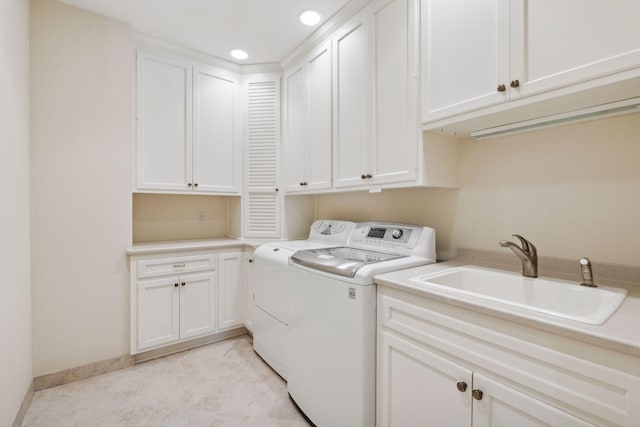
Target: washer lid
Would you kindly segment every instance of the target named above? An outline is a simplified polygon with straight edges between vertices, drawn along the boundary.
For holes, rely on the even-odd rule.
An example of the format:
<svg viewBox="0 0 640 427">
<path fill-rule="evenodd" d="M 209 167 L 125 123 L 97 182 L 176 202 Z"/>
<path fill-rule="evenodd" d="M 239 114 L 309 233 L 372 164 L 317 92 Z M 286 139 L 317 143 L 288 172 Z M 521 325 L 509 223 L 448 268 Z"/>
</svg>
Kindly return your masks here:
<svg viewBox="0 0 640 427">
<path fill-rule="evenodd" d="M 291 257 L 292 262 L 314 269 L 347 277 L 355 277 L 357 270 L 366 265 L 406 257 L 405 255 L 400 255 L 384 253 L 348 247 L 332 247 L 330 248 L 324 248 L 308 250 L 301 250 L 294 253 Z"/>
</svg>

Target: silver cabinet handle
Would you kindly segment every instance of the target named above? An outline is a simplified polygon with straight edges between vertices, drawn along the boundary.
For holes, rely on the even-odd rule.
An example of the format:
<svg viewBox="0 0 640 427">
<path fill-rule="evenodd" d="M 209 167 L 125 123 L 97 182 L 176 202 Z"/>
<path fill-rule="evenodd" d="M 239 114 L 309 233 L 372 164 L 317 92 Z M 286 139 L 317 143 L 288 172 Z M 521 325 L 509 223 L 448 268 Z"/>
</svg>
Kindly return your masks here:
<svg viewBox="0 0 640 427">
<path fill-rule="evenodd" d="M 184 268 L 186 265 L 186 263 L 181 263 L 183 264 L 175 264 L 174 263 L 173 268 Z"/>
</svg>

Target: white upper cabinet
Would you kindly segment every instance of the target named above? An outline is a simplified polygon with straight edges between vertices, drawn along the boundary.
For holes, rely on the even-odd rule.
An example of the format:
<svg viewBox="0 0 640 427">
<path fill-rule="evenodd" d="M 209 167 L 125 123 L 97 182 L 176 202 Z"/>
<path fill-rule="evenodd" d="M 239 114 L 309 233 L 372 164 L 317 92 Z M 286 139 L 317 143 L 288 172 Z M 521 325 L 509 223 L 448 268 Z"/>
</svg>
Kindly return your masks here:
<svg viewBox="0 0 640 427">
<path fill-rule="evenodd" d="M 371 59 L 369 30 L 365 16 L 358 16 L 343 26 L 333 38 L 334 73 L 333 100 L 333 121 L 334 144 L 333 164 L 334 186 L 341 187 L 359 185 L 370 175 L 368 158 L 371 127 L 370 118 L 370 63 Z"/>
<path fill-rule="evenodd" d="M 238 84 L 236 77 L 231 73 L 204 66 L 195 66 L 194 70 L 193 111 L 193 181 L 198 184 L 197 191 L 234 193 L 239 191 L 239 184 L 241 180 L 240 169 L 240 120 L 237 112 Z"/>
<path fill-rule="evenodd" d="M 417 35 L 418 21 L 416 0 L 386 0 L 375 4 L 372 13 L 372 28 L 374 44 L 374 116 L 370 174 L 373 174 L 372 183 L 377 184 L 411 181 L 415 181 L 418 177 L 419 129 L 418 96 L 418 44 Z"/>
<path fill-rule="evenodd" d="M 306 166 L 305 183 L 305 188 L 314 189 L 325 189 L 331 187 L 332 171 L 332 66 L 331 43 L 326 43 L 311 53 L 305 62 L 307 81 L 306 92 L 307 100 L 305 104 L 307 108 L 306 117 L 306 151 L 305 162 Z"/>
<path fill-rule="evenodd" d="M 435 180 L 426 178 L 419 109 L 419 56 L 420 0 L 374 0 L 330 36 L 330 43 L 318 47 L 287 69 L 283 80 L 285 85 L 284 144 L 284 179 L 287 192 L 339 190 L 362 188 L 385 188 L 434 184 Z M 440 180 L 437 184 L 448 186 L 453 184 Z M 451 162 L 444 158 L 441 163 L 448 166 Z"/>
<path fill-rule="evenodd" d="M 241 177 L 240 164 L 240 127 L 237 103 L 238 84 L 234 75 L 225 71 L 151 53 L 140 51 L 138 55 L 137 84 L 137 160 L 136 189 L 140 191 L 169 192 L 193 192 L 235 194 L 239 193 Z"/>
<path fill-rule="evenodd" d="M 511 80 L 519 80 L 520 84 L 517 95 L 522 96 L 560 87 L 640 66 L 640 40 L 637 17 L 640 16 L 640 3 L 636 0 L 621 0 L 610 4 L 594 0 L 564 0 L 560 2 L 549 0 L 512 0 L 511 20 L 512 24 L 511 43 Z"/>
<path fill-rule="evenodd" d="M 330 44 L 326 43 L 310 53 L 301 64 L 290 68 L 285 74 L 285 119 L 286 127 L 284 141 L 284 164 L 285 186 L 287 192 L 305 191 L 331 188 L 332 168 L 332 61 Z"/>
<path fill-rule="evenodd" d="M 151 54 L 138 52 L 137 85 L 137 189 L 184 191 L 192 176 L 191 151 L 191 116 L 192 100 L 191 95 L 192 78 L 191 65 L 182 61 L 174 60 Z"/>
<path fill-rule="evenodd" d="M 422 0 L 422 54 L 421 58 L 422 88 L 422 121 L 426 122 L 466 111 L 501 102 L 507 99 L 507 88 L 497 88 L 502 84 L 508 83 L 509 75 L 509 0 Z"/>
<path fill-rule="evenodd" d="M 595 0 L 571 0 L 559 2 L 550 0 L 422 0 L 421 95 L 422 119 L 426 129 L 437 128 L 483 115 L 506 112 L 491 121 L 491 126 L 524 120 L 546 114 L 565 112 L 640 95 L 637 82 L 640 77 L 640 44 L 635 17 L 640 16 L 640 3 L 634 0 L 623 0 L 611 5 Z M 625 81 L 631 90 L 616 86 L 614 90 L 601 90 L 606 85 L 618 85 Z M 513 114 L 516 108 L 529 108 Z M 553 104 L 553 98 L 565 97 Z M 532 104 L 547 102 L 534 108 Z"/>
<path fill-rule="evenodd" d="M 417 0 L 378 0 L 369 5 L 361 16 L 346 25 L 334 38 L 334 183 L 336 187 L 363 186 L 404 182 L 416 182 L 418 175 L 419 144 L 418 93 L 418 49 L 417 30 L 419 21 Z"/>
<path fill-rule="evenodd" d="M 285 188 L 287 192 L 296 191 L 303 189 L 305 174 L 305 163 L 304 118 L 305 113 L 304 110 L 304 66 L 298 66 L 287 72 L 284 78 L 285 86 L 285 134 L 283 140 L 284 174 Z"/>
</svg>

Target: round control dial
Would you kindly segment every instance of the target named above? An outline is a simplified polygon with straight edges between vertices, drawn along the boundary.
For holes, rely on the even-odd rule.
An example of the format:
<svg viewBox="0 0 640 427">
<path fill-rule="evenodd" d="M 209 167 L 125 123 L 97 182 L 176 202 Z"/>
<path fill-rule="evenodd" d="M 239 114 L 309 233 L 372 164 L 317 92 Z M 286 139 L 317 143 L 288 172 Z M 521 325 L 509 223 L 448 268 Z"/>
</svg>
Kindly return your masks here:
<svg viewBox="0 0 640 427">
<path fill-rule="evenodd" d="M 398 239 L 402 237 L 404 233 L 403 234 L 403 230 L 399 229 L 394 229 L 392 233 L 392 237 L 395 239 Z"/>
</svg>

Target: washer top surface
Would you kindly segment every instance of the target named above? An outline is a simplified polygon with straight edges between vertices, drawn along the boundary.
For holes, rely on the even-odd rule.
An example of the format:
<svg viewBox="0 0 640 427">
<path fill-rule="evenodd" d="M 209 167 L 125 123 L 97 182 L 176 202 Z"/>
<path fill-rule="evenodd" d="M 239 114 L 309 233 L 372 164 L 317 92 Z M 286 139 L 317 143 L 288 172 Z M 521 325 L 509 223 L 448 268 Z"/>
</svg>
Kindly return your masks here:
<svg viewBox="0 0 640 427">
<path fill-rule="evenodd" d="M 432 228 L 414 225 L 384 222 L 364 222 L 355 224 L 350 233 L 346 244 L 316 249 L 299 249 L 290 257 L 290 264 L 296 267 L 313 273 L 348 281 L 363 285 L 372 284 L 373 275 L 436 262 L 435 245 L 435 232 Z M 328 230 L 328 226 L 324 225 L 316 228 L 325 229 L 327 234 L 335 229 Z M 315 228 L 312 226 L 312 235 Z"/>
<path fill-rule="evenodd" d="M 398 255 L 348 247 L 331 247 L 325 248 L 303 250 L 297 251 L 291 258 L 292 262 L 322 271 L 348 277 L 354 277 L 359 269 L 366 265 L 404 257 L 403 255 Z"/>
</svg>

